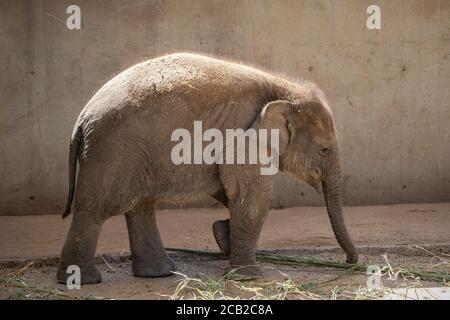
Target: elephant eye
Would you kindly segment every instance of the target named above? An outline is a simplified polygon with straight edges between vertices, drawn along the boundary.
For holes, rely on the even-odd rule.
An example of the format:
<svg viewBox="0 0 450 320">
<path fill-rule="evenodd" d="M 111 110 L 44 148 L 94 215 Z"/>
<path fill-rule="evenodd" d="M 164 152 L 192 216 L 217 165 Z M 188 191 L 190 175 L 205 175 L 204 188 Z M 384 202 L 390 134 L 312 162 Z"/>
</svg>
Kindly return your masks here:
<svg viewBox="0 0 450 320">
<path fill-rule="evenodd" d="M 318 153 L 321 157 L 325 157 L 329 155 L 331 151 L 331 149 L 327 147 L 321 147 L 320 149 L 319 147 L 317 151 Z"/>
<path fill-rule="evenodd" d="M 317 119 L 313 119 L 310 121 L 310 125 L 315 126 L 317 126 L 319 124 L 319 120 Z"/>
</svg>

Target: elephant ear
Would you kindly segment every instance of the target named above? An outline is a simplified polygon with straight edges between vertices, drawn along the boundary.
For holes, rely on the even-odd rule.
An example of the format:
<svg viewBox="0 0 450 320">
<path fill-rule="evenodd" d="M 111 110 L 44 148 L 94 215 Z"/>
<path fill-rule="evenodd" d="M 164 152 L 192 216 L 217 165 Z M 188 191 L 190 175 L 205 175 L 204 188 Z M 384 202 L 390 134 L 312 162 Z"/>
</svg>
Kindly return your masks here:
<svg viewBox="0 0 450 320">
<path fill-rule="evenodd" d="M 288 115 L 293 111 L 293 105 L 290 101 L 278 100 L 269 103 L 265 105 L 261 112 L 258 116 L 253 123 L 251 127 L 254 128 L 258 131 L 260 129 L 267 129 L 269 135 L 271 129 L 279 129 L 279 149 L 280 155 L 282 155 L 289 141 L 292 134 L 292 128 L 288 120 Z"/>
</svg>

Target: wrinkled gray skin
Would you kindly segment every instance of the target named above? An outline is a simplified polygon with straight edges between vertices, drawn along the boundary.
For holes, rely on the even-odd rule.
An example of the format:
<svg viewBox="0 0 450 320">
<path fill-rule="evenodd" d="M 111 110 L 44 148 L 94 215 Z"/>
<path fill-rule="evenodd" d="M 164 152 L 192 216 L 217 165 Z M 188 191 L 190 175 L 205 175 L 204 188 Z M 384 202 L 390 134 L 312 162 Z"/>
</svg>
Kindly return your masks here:
<svg viewBox="0 0 450 320">
<path fill-rule="evenodd" d="M 357 253 L 345 227 L 341 206 L 341 177 L 336 134 L 331 112 L 321 91 L 310 83 L 297 84 L 249 67 L 198 55 L 181 53 L 163 56 L 134 66 L 119 74 L 103 86 L 88 103 L 79 116 L 71 139 L 69 161 L 70 188 L 67 207 L 64 217 L 70 213 L 75 187 L 76 164 L 78 158 L 79 164 L 73 220 L 62 253 L 62 259 L 57 275 L 58 281 L 63 282 L 67 280 L 66 268 L 70 265 L 80 265 L 82 283 L 96 283 L 101 281 L 101 275 L 94 265 L 94 255 L 101 226 L 110 216 L 125 214 L 128 226 L 134 276 L 142 277 L 159 277 L 169 275 L 176 268 L 165 252 L 155 221 L 155 203 L 160 200 L 185 201 L 203 193 L 214 197 L 229 209 L 230 219 L 213 223 L 213 233 L 222 252 L 229 256 L 230 268 L 238 268 L 238 273 L 250 277 L 260 276 L 260 269 L 256 264 L 255 253 L 260 232 L 270 205 L 272 176 L 261 175 L 259 165 L 174 165 L 170 157 L 172 147 L 179 142 L 171 142 L 171 133 L 178 128 L 186 128 L 192 132 L 194 119 L 203 121 L 203 129 L 218 128 L 224 132 L 228 128 L 280 129 L 280 170 L 291 174 L 323 192 L 331 223 L 338 242 L 347 255 L 347 263 L 357 262 Z"/>
</svg>

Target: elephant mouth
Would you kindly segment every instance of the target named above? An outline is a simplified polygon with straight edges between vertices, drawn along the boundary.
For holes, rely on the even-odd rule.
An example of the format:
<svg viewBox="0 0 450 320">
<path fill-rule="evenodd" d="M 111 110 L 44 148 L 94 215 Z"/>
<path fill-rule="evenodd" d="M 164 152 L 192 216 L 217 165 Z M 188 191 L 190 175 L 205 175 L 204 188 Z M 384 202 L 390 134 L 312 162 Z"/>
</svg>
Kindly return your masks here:
<svg viewBox="0 0 450 320">
<path fill-rule="evenodd" d="M 316 168 L 311 171 L 310 180 L 310 184 L 319 194 L 323 193 L 323 181 L 321 173 L 319 169 Z"/>
<path fill-rule="evenodd" d="M 322 194 L 323 193 L 323 189 L 322 180 L 318 181 L 315 181 L 313 185 L 313 187 L 316 191 L 318 194 Z"/>
<path fill-rule="evenodd" d="M 313 169 L 315 170 L 311 170 L 309 174 L 301 174 L 289 172 L 285 172 L 289 175 L 305 182 L 309 185 L 315 189 L 318 194 L 322 194 L 323 192 L 323 180 L 319 170 L 317 169 Z"/>
</svg>

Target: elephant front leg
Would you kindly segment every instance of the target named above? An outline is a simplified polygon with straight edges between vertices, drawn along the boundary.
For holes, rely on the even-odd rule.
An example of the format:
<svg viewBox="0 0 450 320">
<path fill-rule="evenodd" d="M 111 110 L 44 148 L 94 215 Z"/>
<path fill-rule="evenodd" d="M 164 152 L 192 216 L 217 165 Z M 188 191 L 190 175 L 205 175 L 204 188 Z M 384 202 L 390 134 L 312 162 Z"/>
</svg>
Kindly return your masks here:
<svg viewBox="0 0 450 320">
<path fill-rule="evenodd" d="M 217 244 L 221 252 L 225 256 L 229 256 L 231 248 L 230 227 L 230 218 L 225 220 L 218 220 L 213 223 L 212 228 L 213 234 Z M 221 190 L 216 193 L 211 195 L 213 198 L 221 203 L 228 209 L 228 199 L 225 190 Z"/>
<path fill-rule="evenodd" d="M 212 226 L 213 234 L 217 244 L 218 245 L 221 252 L 224 256 L 229 256 L 231 249 L 230 225 L 230 219 L 225 219 L 227 220 L 218 220 L 214 222 Z"/>
<path fill-rule="evenodd" d="M 230 211 L 230 219 L 229 223 L 230 235 L 230 253 L 229 258 L 230 264 L 227 271 L 233 270 L 234 274 L 237 278 L 250 279 L 259 278 L 262 274 L 261 268 L 256 261 L 256 251 L 261 230 L 269 208 L 271 196 L 271 187 L 270 182 L 264 178 L 259 178 L 252 181 L 237 181 L 235 186 L 231 187 L 232 191 L 228 193 L 229 199 L 228 207 Z M 225 220 L 222 224 L 228 224 Z M 223 229 L 227 227 L 222 225 Z"/>
<path fill-rule="evenodd" d="M 137 277 L 162 277 L 171 275 L 176 269 L 174 262 L 168 256 L 163 246 L 156 223 L 156 219 L 154 207 L 154 202 L 148 202 L 137 206 L 137 207 L 131 211 L 126 213 L 126 218 L 129 235 L 130 246 L 132 254 L 132 264 L 133 274 Z"/>
</svg>

